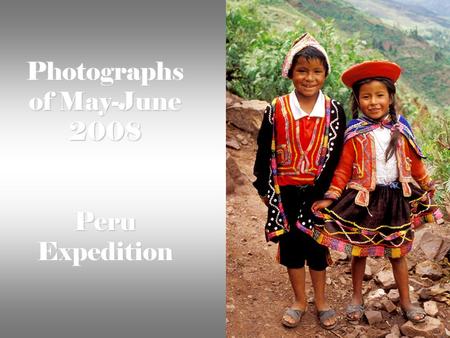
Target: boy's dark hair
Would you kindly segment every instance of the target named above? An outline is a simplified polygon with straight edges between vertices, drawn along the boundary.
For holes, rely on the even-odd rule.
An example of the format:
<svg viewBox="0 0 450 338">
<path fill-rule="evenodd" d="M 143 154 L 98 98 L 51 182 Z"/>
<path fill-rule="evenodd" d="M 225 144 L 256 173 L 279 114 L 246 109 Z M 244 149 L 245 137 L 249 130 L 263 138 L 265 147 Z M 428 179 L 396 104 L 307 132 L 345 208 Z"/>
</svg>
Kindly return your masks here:
<svg viewBox="0 0 450 338">
<path fill-rule="evenodd" d="M 391 100 L 391 104 L 389 106 L 389 114 L 394 124 L 398 122 L 398 120 L 395 108 L 395 97 L 396 89 L 395 85 L 392 80 L 382 77 L 375 77 L 371 78 L 363 79 L 354 83 L 352 87 L 353 92 L 350 98 L 351 100 L 351 107 L 352 115 L 354 119 L 358 117 L 359 105 L 358 99 L 361 86 L 365 84 L 369 83 L 373 81 L 379 81 L 385 85 Z M 391 140 L 385 153 L 385 160 L 387 160 L 394 155 L 395 151 L 400 135 L 400 131 L 396 128 L 391 136 Z"/>
<path fill-rule="evenodd" d="M 325 69 L 325 76 L 327 76 L 329 71 L 328 64 L 326 59 L 323 53 L 321 52 L 316 48 L 311 46 L 307 46 L 300 51 L 294 55 L 291 66 L 288 72 L 288 78 L 292 80 L 292 76 L 293 70 L 299 58 L 302 57 L 306 59 L 308 61 L 312 59 L 319 59 L 323 65 Z"/>
</svg>

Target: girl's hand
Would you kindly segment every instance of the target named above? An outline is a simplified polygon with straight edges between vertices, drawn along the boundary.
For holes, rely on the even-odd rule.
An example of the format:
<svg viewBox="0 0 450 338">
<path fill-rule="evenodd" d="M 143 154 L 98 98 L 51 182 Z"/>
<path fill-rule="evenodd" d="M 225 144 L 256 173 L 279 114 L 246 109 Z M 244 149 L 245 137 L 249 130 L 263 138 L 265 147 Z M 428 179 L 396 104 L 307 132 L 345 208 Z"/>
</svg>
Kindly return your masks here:
<svg viewBox="0 0 450 338">
<path fill-rule="evenodd" d="M 431 198 L 432 200 L 435 194 L 435 189 L 431 189 L 424 194 L 420 200 L 420 202 L 425 203 L 431 203 Z"/>
<path fill-rule="evenodd" d="M 320 200 L 313 203 L 311 207 L 311 209 L 313 213 L 316 217 L 323 218 L 323 214 L 319 211 L 321 210 L 328 207 L 329 206 L 333 203 L 333 200 L 329 199 L 323 199 L 325 200 Z"/>
</svg>

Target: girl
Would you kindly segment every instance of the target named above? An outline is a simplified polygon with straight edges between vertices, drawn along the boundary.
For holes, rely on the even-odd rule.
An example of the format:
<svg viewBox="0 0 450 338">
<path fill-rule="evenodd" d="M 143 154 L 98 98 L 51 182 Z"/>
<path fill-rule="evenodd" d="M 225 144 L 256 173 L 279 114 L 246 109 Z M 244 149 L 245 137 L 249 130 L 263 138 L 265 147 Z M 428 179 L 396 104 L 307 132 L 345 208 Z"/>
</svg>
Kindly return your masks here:
<svg viewBox="0 0 450 338">
<path fill-rule="evenodd" d="M 307 303 L 305 292 L 305 260 L 308 264 L 315 295 L 315 303 L 321 325 L 328 330 L 336 327 L 336 314 L 329 306 L 325 297 L 325 269 L 327 265 L 328 249 L 318 244 L 309 236 L 298 229 L 302 227 L 312 228 L 315 219 L 310 210 L 311 202 L 321 197 L 328 187 L 339 157 L 342 145 L 345 122 L 345 115 L 339 103 L 325 96 L 321 90 L 330 69 L 327 53 L 313 37 L 306 33 L 295 41 L 283 64 L 282 75 L 292 80 L 294 90 L 289 94 L 276 98 L 266 110 L 258 138 L 258 149 L 254 169 L 254 173 L 257 178 L 254 184 L 261 198 L 268 208 L 268 218 L 266 224 L 266 239 L 279 243 L 279 262 L 286 267 L 294 294 L 294 301 L 284 314 L 281 322 L 288 327 L 294 327 L 298 325 L 306 309 Z"/>
<path fill-rule="evenodd" d="M 346 86 L 352 88 L 352 111 L 354 120 L 350 121 L 345 134 L 343 152 L 329 189 L 323 199 L 312 204 L 312 212 L 325 218 L 325 225 L 318 225 L 310 233 L 318 242 L 329 247 L 352 255 L 352 273 L 353 293 L 351 302 L 346 311 L 347 318 L 351 323 L 358 324 L 364 313 L 362 294 L 362 284 L 367 256 L 387 256 L 390 260 L 400 296 L 400 304 L 408 319 L 415 323 L 425 321 L 425 313 L 422 308 L 413 306 L 409 298 L 408 271 L 405 256 L 411 249 L 414 235 L 414 225 L 419 225 L 421 217 L 432 216 L 433 212 L 438 216 L 436 207 L 431 204 L 434 188 L 422 160 L 423 156 L 417 144 L 407 120 L 395 113 L 395 83 L 402 71 L 397 64 L 386 61 L 368 61 L 350 67 L 342 75 L 342 80 Z M 364 115 L 358 118 L 358 109 Z"/>
</svg>

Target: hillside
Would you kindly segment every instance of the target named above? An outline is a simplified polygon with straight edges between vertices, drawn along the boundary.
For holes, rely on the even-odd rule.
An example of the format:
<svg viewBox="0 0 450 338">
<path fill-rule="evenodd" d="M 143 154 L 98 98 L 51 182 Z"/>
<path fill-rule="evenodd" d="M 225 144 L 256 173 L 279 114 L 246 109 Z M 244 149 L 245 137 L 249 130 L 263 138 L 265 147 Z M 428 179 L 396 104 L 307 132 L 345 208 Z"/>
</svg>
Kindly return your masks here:
<svg viewBox="0 0 450 338">
<path fill-rule="evenodd" d="M 404 5 L 410 6 L 415 6 L 421 11 L 424 9 L 428 10 L 432 12 L 437 16 L 442 17 L 449 19 L 450 17 L 450 1 L 434 0 L 395 0 L 395 2 L 400 3 Z"/>
<path fill-rule="evenodd" d="M 375 17 L 379 18 L 386 24 L 402 29 L 412 29 L 417 28 L 420 32 L 429 33 L 435 30 L 445 31 L 450 29 L 450 2 L 434 1 L 428 1 L 384 0 L 346 0 L 356 8 Z"/>
<path fill-rule="evenodd" d="M 349 66 L 364 60 L 385 58 L 397 61 L 405 70 L 398 84 L 397 107 L 399 112 L 407 117 L 412 124 L 423 151 L 427 156 L 426 163 L 432 176 L 437 182 L 437 202 L 450 201 L 450 113 L 449 80 L 448 51 L 438 52 L 419 36 L 409 35 L 396 28 L 384 25 L 381 19 L 372 17 L 357 10 L 349 2 L 322 0 L 285 1 L 281 0 L 228 0 L 227 5 L 227 13 L 226 20 L 227 30 L 226 53 L 227 89 L 243 98 L 270 101 L 275 97 L 291 91 L 291 82 L 280 77 L 281 64 L 292 42 L 301 33 L 308 31 L 319 40 L 327 51 L 332 65 L 332 70 L 325 83 L 324 92 L 344 104 L 346 112 L 351 112 L 348 105 L 350 92 L 340 81 L 340 74 Z"/>
<path fill-rule="evenodd" d="M 432 106 L 443 107 L 450 105 L 450 98 L 448 94 L 450 87 L 450 80 L 447 75 L 450 70 L 450 50 L 446 47 L 448 42 L 441 47 L 432 44 L 421 35 L 418 28 L 410 29 L 406 28 L 402 29 L 399 25 L 404 21 L 412 19 L 414 6 L 408 6 L 409 10 L 400 15 L 405 5 L 388 6 L 392 1 L 378 0 L 374 2 L 370 1 L 316 0 L 289 0 L 289 3 L 299 11 L 316 19 L 333 18 L 336 26 L 341 31 L 350 34 L 356 34 L 371 47 L 379 51 L 385 58 L 390 59 L 400 64 L 404 70 L 403 79 L 410 87 L 416 91 L 423 101 Z M 436 28 L 440 19 L 431 12 L 423 11 L 422 18 L 433 18 Z M 388 20 L 397 18 L 394 25 L 386 25 L 383 19 Z M 358 8 L 372 11 L 365 13 L 354 7 L 352 3 L 358 3 Z M 442 18 L 442 23 L 447 23 L 448 19 Z M 379 13 L 375 17 L 374 13 Z"/>
</svg>

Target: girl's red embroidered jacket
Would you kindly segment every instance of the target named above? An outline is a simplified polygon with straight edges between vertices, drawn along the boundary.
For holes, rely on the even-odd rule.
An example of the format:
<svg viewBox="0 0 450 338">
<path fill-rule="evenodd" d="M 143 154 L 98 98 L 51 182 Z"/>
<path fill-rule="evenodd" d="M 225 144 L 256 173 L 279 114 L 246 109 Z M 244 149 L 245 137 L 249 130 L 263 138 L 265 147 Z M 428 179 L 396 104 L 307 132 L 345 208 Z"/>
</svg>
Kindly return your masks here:
<svg viewBox="0 0 450 338">
<path fill-rule="evenodd" d="M 340 160 L 336 169 L 329 189 L 325 194 L 325 198 L 338 199 L 345 188 L 351 188 L 359 191 L 355 199 L 355 204 L 362 206 L 368 206 L 369 202 L 369 193 L 375 189 L 376 183 L 376 156 L 374 139 L 372 135 L 368 133 L 362 133 L 349 138 L 344 145 Z M 411 190 L 408 182 L 417 182 L 423 190 L 429 191 L 433 189 L 430 178 L 427 173 L 425 166 L 421 159 L 421 157 L 413 147 L 406 137 L 402 134 L 399 139 L 396 150 L 397 163 L 399 175 L 398 180 L 401 184 L 404 197 L 411 196 Z"/>
</svg>

